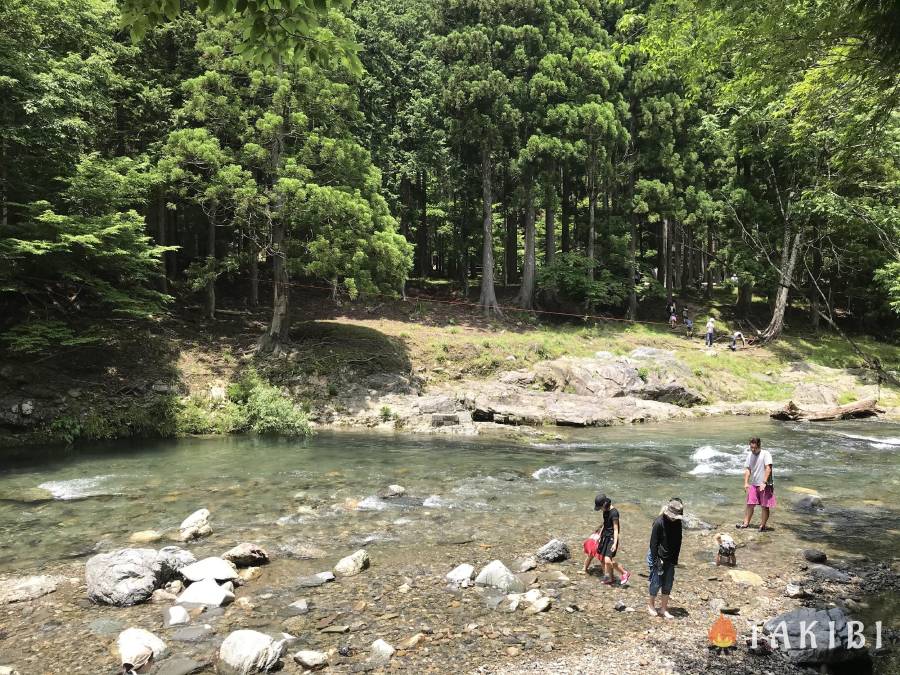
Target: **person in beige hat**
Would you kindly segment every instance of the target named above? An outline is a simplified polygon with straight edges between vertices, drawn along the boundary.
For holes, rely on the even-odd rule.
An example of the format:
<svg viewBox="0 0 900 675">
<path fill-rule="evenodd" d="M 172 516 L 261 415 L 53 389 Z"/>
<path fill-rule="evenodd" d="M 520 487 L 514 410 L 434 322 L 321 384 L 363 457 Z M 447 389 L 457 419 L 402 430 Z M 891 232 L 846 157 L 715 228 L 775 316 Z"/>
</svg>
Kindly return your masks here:
<svg viewBox="0 0 900 675">
<path fill-rule="evenodd" d="M 647 559 L 649 570 L 649 586 L 648 613 L 652 616 L 660 616 L 671 620 L 674 616 L 667 611 L 668 603 L 675 576 L 675 567 L 678 563 L 682 540 L 683 502 L 678 498 L 673 498 L 663 508 L 660 514 L 653 522 Z M 656 597 L 661 591 L 660 608 L 656 609 Z"/>
</svg>

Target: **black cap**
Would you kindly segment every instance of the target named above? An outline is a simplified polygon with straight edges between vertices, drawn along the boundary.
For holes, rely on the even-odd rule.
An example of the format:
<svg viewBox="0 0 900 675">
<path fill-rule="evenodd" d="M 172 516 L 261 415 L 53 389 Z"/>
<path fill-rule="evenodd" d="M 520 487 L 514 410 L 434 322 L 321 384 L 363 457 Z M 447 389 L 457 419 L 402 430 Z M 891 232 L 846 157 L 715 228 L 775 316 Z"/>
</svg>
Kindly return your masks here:
<svg viewBox="0 0 900 675">
<path fill-rule="evenodd" d="M 601 493 L 595 497 L 594 510 L 599 511 L 603 509 L 606 505 L 611 503 L 611 501 L 605 494 Z"/>
</svg>

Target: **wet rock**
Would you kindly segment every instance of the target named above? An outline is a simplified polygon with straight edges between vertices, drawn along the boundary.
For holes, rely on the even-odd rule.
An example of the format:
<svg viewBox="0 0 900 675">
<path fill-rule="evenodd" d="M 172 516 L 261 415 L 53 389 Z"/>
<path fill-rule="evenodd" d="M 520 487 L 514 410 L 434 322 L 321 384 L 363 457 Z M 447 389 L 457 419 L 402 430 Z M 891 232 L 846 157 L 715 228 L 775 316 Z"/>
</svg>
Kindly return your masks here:
<svg viewBox="0 0 900 675">
<path fill-rule="evenodd" d="M 181 605 L 196 606 L 203 605 L 209 607 L 221 607 L 234 601 L 234 594 L 224 586 L 218 585 L 214 579 L 205 579 L 192 584 L 177 598 L 176 602 Z"/>
<path fill-rule="evenodd" d="M 146 601 L 156 588 L 161 572 L 157 551 L 150 549 L 124 549 L 107 553 L 95 555 L 86 562 L 85 573 L 88 597 L 92 602 L 117 606 L 129 606 Z"/>
<path fill-rule="evenodd" d="M 558 539 L 552 539 L 538 550 L 536 554 L 537 559 L 547 562 L 561 562 L 569 559 L 571 556 L 568 545 L 563 541 Z"/>
<path fill-rule="evenodd" d="M 194 512 L 183 521 L 179 527 L 180 537 L 181 541 L 187 541 L 206 536 L 212 533 L 212 529 L 209 523 L 210 512 L 205 507 Z"/>
<path fill-rule="evenodd" d="M 520 593 L 525 591 L 525 584 L 518 578 L 499 560 L 494 560 L 483 568 L 474 581 L 476 585 L 495 588 L 505 593 Z"/>
<path fill-rule="evenodd" d="M 129 672 L 146 668 L 151 662 L 159 660 L 169 654 L 165 643 L 147 630 L 136 628 L 129 628 L 120 633 L 117 640 L 117 652 L 124 671 Z"/>
<path fill-rule="evenodd" d="M 312 650 L 300 650 L 292 656 L 293 660 L 305 668 L 311 670 L 316 670 L 324 667 L 328 665 L 328 656 L 323 652 Z"/>
<path fill-rule="evenodd" d="M 129 537 L 129 542 L 133 543 L 142 544 L 154 543 L 162 539 L 162 533 L 154 530 L 144 530 L 133 533 Z"/>
<path fill-rule="evenodd" d="M 615 611 L 624 612 L 627 607 L 627 606 L 625 602 L 621 600 L 617 600 L 614 606 Z"/>
<path fill-rule="evenodd" d="M 794 506 L 797 510 L 810 512 L 811 511 L 820 511 L 825 509 L 821 498 L 813 495 L 807 495 L 797 500 L 794 504 Z"/>
<path fill-rule="evenodd" d="M 185 657 L 176 657 L 164 660 L 157 668 L 154 672 L 154 675 L 190 675 L 207 670 L 211 665 L 210 661 L 205 662 Z"/>
<path fill-rule="evenodd" d="M 334 574 L 345 577 L 357 575 L 369 567 L 370 561 L 368 553 L 365 549 L 360 549 L 354 553 L 340 560 L 334 567 Z"/>
<path fill-rule="evenodd" d="M 809 572 L 816 577 L 820 579 L 841 583 L 848 583 L 851 579 L 850 575 L 827 565 L 814 564 L 809 566 Z"/>
<path fill-rule="evenodd" d="M 827 561 L 827 555 L 823 552 L 819 550 L 815 549 L 804 549 L 802 553 L 805 560 L 812 563 L 823 564 Z"/>
<path fill-rule="evenodd" d="M 714 526 L 702 520 L 694 514 L 690 513 L 685 513 L 683 517 L 682 525 L 684 529 L 689 530 L 709 531 L 715 528 Z"/>
<path fill-rule="evenodd" d="M 745 570 L 728 570 L 728 573 L 733 582 L 742 585 L 757 587 L 761 586 L 765 583 L 761 576 L 753 572 Z"/>
<path fill-rule="evenodd" d="M 109 636 L 118 634 L 124 629 L 124 625 L 122 621 L 111 619 L 96 619 L 88 624 L 88 628 L 92 634 L 100 636 Z"/>
<path fill-rule="evenodd" d="M 311 588 L 320 586 L 335 580 L 335 575 L 331 572 L 322 572 L 306 577 L 302 577 L 297 581 L 298 588 Z"/>
<path fill-rule="evenodd" d="M 475 569 L 471 564 L 464 563 L 459 565 L 452 570 L 445 576 L 445 580 L 451 585 L 458 588 L 466 587 L 470 585 L 475 574 Z"/>
<path fill-rule="evenodd" d="M 190 616 L 187 611 L 183 606 L 177 605 L 172 607 L 167 608 L 164 614 L 164 626 L 169 627 L 179 625 L 186 625 L 190 623 Z"/>
<path fill-rule="evenodd" d="M 517 561 L 515 566 L 519 573 L 527 572 L 533 570 L 537 567 L 537 560 L 533 557 L 528 557 Z"/>
<path fill-rule="evenodd" d="M 214 632 L 210 625 L 199 625 L 182 628 L 176 631 L 170 636 L 170 640 L 175 642 L 192 643 L 199 643 L 210 639 Z"/>
<path fill-rule="evenodd" d="M 320 559 L 326 557 L 327 553 L 324 550 L 308 544 L 293 543 L 284 543 L 279 545 L 278 550 L 283 554 L 288 557 L 304 560 Z"/>
<path fill-rule="evenodd" d="M 244 583 L 256 580 L 262 575 L 262 569 L 259 567 L 244 567 L 246 568 L 239 569 L 237 573 L 240 581 Z"/>
<path fill-rule="evenodd" d="M 377 496 L 383 499 L 389 499 L 403 496 L 407 492 L 405 487 L 396 484 L 392 484 L 383 489 L 378 491 Z"/>
<path fill-rule="evenodd" d="M 241 543 L 231 549 L 222 556 L 223 559 L 232 563 L 238 567 L 247 567 L 263 565 L 269 563 L 269 557 L 267 552 L 261 547 L 255 544 L 249 543 Z"/>
<path fill-rule="evenodd" d="M 788 583 L 786 586 L 785 593 L 786 597 L 796 599 L 800 599 L 805 598 L 810 596 L 805 589 L 799 584 L 793 583 Z"/>
<path fill-rule="evenodd" d="M 59 585 L 65 579 L 61 577 L 43 575 L 7 579 L 0 584 L 0 605 L 33 600 L 56 591 Z"/>
<path fill-rule="evenodd" d="M 208 557 L 185 567 L 180 570 L 181 575 L 187 580 L 191 582 L 197 582 L 206 579 L 211 579 L 219 581 L 225 581 L 237 579 L 238 575 L 234 564 L 218 557 Z"/>
<path fill-rule="evenodd" d="M 285 651 L 284 641 L 275 641 L 269 636 L 253 630 L 239 630 L 233 632 L 226 637 L 219 649 L 217 667 L 217 672 L 232 675 L 248 675 L 252 673 L 268 672 L 273 669 L 283 656 Z"/>
<path fill-rule="evenodd" d="M 307 599 L 301 598 L 292 603 L 287 607 L 287 611 L 294 616 L 307 614 L 309 611 L 309 604 Z"/>
<path fill-rule="evenodd" d="M 157 556 L 160 568 L 159 575 L 159 582 L 165 584 L 169 585 L 170 592 L 176 593 L 180 592 L 181 588 L 172 586 L 171 584 L 181 584 L 181 580 L 178 578 L 180 572 L 183 568 L 196 562 L 195 556 L 189 551 L 176 546 L 168 546 L 159 550 Z"/>
<path fill-rule="evenodd" d="M 868 659 L 868 652 L 864 649 L 848 649 L 848 633 L 847 618 L 842 609 L 838 608 L 827 609 L 800 608 L 773 618 L 764 624 L 764 633 L 774 636 L 778 643 L 778 647 L 787 660 L 796 664 L 829 664 Z M 801 647 L 801 633 L 807 630 L 807 638 Z M 831 641 L 831 628 L 833 624 L 834 642 Z M 809 638 L 809 632 L 814 636 L 814 640 Z"/>
<path fill-rule="evenodd" d="M 378 639 L 373 642 L 370 648 L 370 655 L 372 660 L 376 662 L 382 662 L 387 661 L 392 657 L 395 652 L 394 647 L 382 639 Z"/>
</svg>

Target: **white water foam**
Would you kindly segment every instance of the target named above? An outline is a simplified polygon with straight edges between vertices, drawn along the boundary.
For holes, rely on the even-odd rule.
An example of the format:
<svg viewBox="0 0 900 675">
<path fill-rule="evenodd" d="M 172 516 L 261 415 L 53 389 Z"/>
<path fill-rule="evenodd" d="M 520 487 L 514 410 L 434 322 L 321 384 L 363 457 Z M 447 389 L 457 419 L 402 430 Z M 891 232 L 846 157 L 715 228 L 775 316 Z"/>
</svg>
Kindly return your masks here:
<svg viewBox="0 0 900 675">
<path fill-rule="evenodd" d="M 892 446 L 900 446 L 900 437 L 877 437 L 839 432 L 835 432 L 838 435 L 849 439 L 866 441 L 872 444 L 879 449 L 886 449 Z"/>
<path fill-rule="evenodd" d="M 113 477 L 112 475 L 101 475 L 92 477 L 55 481 L 48 481 L 37 486 L 51 493 L 56 500 L 73 500 L 96 496 L 116 494 L 108 489 L 99 488 L 104 482 Z"/>
<path fill-rule="evenodd" d="M 376 496 L 369 496 L 358 502 L 356 509 L 362 511 L 378 511 L 386 509 L 388 505 L 385 501 Z"/>
<path fill-rule="evenodd" d="M 558 466 L 553 465 L 538 469 L 532 473 L 532 478 L 544 482 L 570 482 L 578 475 L 578 471 L 571 469 L 564 469 Z"/>
<path fill-rule="evenodd" d="M 736 451 L 728 452 L 711 445 L 705 445 L 696 449 L 691 458 L 698 464 L 688 473 L 692 475 L 735 475 L 743 472 L 747 452 L 741 448 Z"/>
<path fill-rule="evenodd" d="M 422 505 L 427 508 L 444 508 L 448 506 L 447 502 L 446 502 L 438 495 L 431 495 L 425 499 Z"/>
</svg>

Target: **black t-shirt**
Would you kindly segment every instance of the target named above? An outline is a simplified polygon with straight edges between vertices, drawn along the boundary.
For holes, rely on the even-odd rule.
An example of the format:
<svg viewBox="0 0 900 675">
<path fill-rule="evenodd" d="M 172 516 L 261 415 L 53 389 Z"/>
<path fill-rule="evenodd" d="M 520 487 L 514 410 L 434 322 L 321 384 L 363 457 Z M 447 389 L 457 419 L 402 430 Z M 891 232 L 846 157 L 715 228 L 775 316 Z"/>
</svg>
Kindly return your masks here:
<svg viewBox="0 0 900 675">
<path fill-rule="evenodd" d="M 619 522 L 619 514 L 618 510 L 614 508 L 610 508 L 609 510 L 604 512 L 603 517 L 604 521 L 601 533 L 601 538 L 605 538 L 614 539 L 614 522 Z"/>
</svg>

